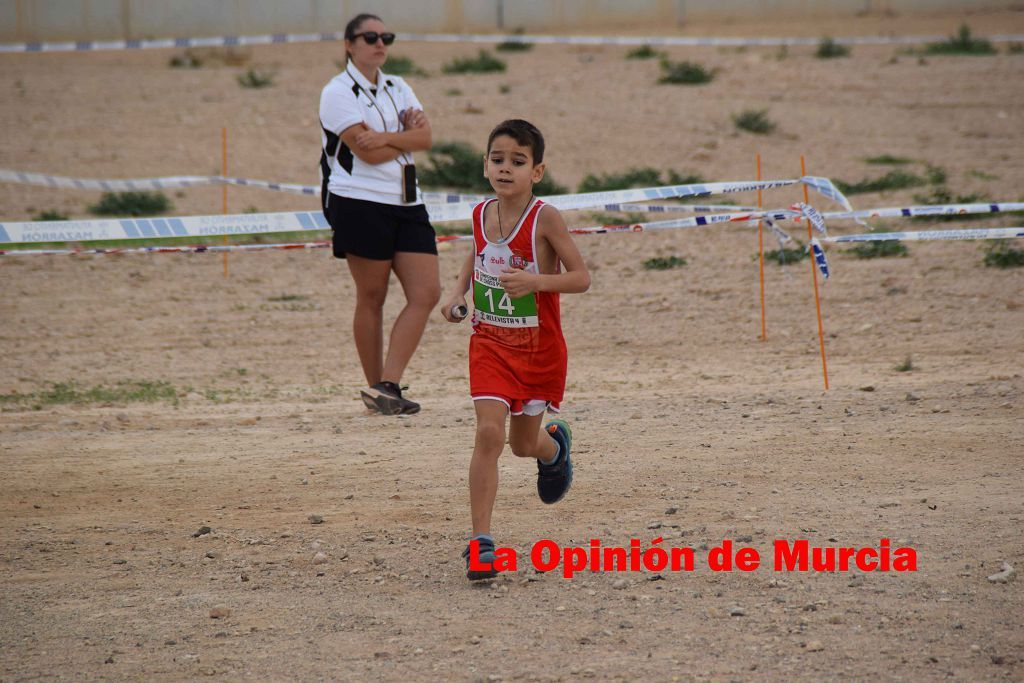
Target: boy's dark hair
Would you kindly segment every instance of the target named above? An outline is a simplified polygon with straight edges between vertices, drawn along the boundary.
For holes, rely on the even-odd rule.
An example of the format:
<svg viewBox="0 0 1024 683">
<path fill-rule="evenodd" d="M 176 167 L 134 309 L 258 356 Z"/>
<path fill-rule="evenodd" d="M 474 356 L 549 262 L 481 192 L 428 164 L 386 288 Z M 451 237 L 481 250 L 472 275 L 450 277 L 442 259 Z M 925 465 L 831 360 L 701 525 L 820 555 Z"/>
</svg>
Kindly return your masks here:
<svg viewBox="0 0 1024 683">
<path fill-rule="evenodd" d="M 521 119 L 508 119 L 497 125 L 490 133 L 487 144 L 487 151 L 489 155 L 494 138 L 504 135 L 510 137 L 515 140 L 518 144 L 531 149 L 534 165 L 542 163 L 544 154 L 545 146 L 543 135 L 533 124 Z"/>
<path fill-rule="evenodd" d="M 344 39 L 350 41 L 354 40 L 358 30 L 365 21 L 372 20 L 383 21 L 379 16 L 369 13 L 360 13 L 351 19 L 346 25 L 344 33 Z M 347 51 L 345 55 L 350 56 Z"/>
</svg>

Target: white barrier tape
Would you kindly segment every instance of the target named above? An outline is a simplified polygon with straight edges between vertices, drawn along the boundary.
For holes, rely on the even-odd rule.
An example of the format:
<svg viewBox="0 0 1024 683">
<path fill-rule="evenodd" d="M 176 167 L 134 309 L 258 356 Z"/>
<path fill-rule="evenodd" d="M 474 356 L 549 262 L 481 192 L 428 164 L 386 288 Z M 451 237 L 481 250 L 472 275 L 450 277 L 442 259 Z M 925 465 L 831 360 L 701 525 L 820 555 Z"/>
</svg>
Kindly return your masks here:
<svg viewBox="0 0 1024 683">
<path fill-rule="evenodd" d="M 810 244 L 810 249 L 816 265 L 826 281 L 828 280 L 830 274 L 830 270 L 824 250 L 818 238 L 812 237 Z"/>
<path fill-rule="evenodd" d="M 790 235 L 777 226 L 775 222 L 770 217 L 766 216 L 763 219 L 767 226 L 776 238 L 780 248 L 782 248 L 788 243 L 792 241 Z"/>
<path fill-rule="evenodd" d="M 50 249 L 24 250 L 0 250 L 0 256 L 7 255 L 104 255 L 127 254 L 162 253 L 208 253 L 238 251 L 253 251 L 277 249 L 310 249 L 330 247 L 332 242 L 326 241 L 305 243 L 256 244 L 244 245 L 202 245 L 180 246 L 162 246 L 119 248 Z"/>
<path fill-rule="evenodd" d="M 600 192 L 559 195 L 544 198 L 547 202 L 563 210 L 600 207 L 612 211 L 637 211 L 666 212 L 685 209 L 631 205 L 622 203 L 690 196 L 710 195 L 786 186 L 800 182 L 851 210 L 849 202 L 828 178 L 808 176 L 799 180 L 755 181 L 679 185 Z M 223 176 L 180 176 L 128 179 L 102 179 L 67 177 L 0 169 L 0 181 L 69 189 L 115 191 L 176 188 L 210 184 L 227 184 L 319 196 L 320 187 Z M 485 199 L 486 195 L 475 195 L 423 192 L 422 197 L 429 209 L 431 204 L 449 204 L 454 206 L 431 213 L 431 219 L 440 222 L 447 220 L 465 220 L 471 213 L 472 207 Z M 689 208 L 693 212 L 738 208 L 742 207 L 702 207 Z"/>
<path fill-rule="evenodd" d="M 803 182 L 813 189 L 849 208 L 849 203 L 827 178 L 806 177 L 798 179 L 704 183 L 629 189 L 611 191 L 573 194 L 542 197 L 545 202 L 561 210 L 574 210 L 618 203 L 626 203 L 691 196 L 716 195 L 757 190 L 764 190 L 794 185 Z M 438 223 L 471 219 L 473 203 L 427 206 L 431 222 Z"/>
<path fill-rule="evenodd" d="M 488 198 L 488 195 L 459 194 L 454 194 L 438 192 L 421 192 L 422 199 L 425 204 L 472 203 L 478 203 L 483 201 Z"/>
<path fill-rule="evenodd" d="M 801 179 L 807 187 L 840 204 L 848 211 L 852 211 L 852 206 L 846 197 L 834 185 L 828 178 L 807 176 Z"/>
<path fill-rule="evenodd" d="M 396 35 L 400 40 L 407 41 L 457 43 L 503 43 L 507 42 L 570 45 L 600 45 L 670 47 L 746 47 L 817 46 L 821 41 L 821 37 L 777 37 L 755 38 L 733 37 L 633 36 L 570 36 L 526 34 L 436 34 L 407 33 Z M 889 45 L 920 44 L 948 40 L 948 35 L 920 35 L 916 36 L 855 36 L 834 38 L 832 42 L 849 45 Z M 1019 42 L 1024 36 L 1017 34 L 985 36 L 990 42 Z"/>
<path fill-rule="evenodd" d="M 814 229 L 823 235 L 827 235 L 827 230 L 824 218 L 816 209 L 808 204 L 800 202 L 793 205 L 791 209 L 797 212 L 808 220 Z"/>
<path fill-rule="evenodd" d="M 705 217 L 701 216 L 660 221 L 631 224 L 598 226 L 575 228 L 568 230 L 574 234 L 602 234 L 614 232 L 640 232 L 673 229 L 702 227 L 729 222 L 750 222 L 751 214 L 744 212 L 742 213 L 734 213 L 716 214 Z"/>
<path fill-rule="evenodd" d="M 186 236 L 200 237 L 227 234 L 243 234 L 330 229 L 321 211 L 309 212 L 156 218 L 0 223 L 0 243 L 15 243 L 106 240 Z M 550 203 L 561 209 L 577 209 L 614 203 L 673 197 L 726 193 L 795 185 L 799 180 L 749 181 L 696 184 L 565 195 L 550 197 Z M 475 203 L 427 204 L 428 215 L 433 222 L 469 220 Z M 691 219 L 695 221 L 715 222 L 714 216 Z M 699 222 L 694 225 L 708 224 Z"/>
<path fill-rule="evenodd" d="M 211 178 L 211 182 L 238 186 L 253 187 L 275 191 L 296 193 L 319 197 L 322 189 L 318 186 L 308 186 L 242 178 L 228 178 L 216 176 Z M 458 194 L 438 192 L 421 192 L 422 201 L 426 204 L 473 203 L 478 203 L 486 198 L 486 195 L 468 194 Z"/>
<path fill-rule="evenodd" d="M 229 234 L 246 234 L 309 230 L 326 230 L 331 228 L 320 211 L 307 212 L 155 218 L 0 223 L 0 243 L 18 243 L 104 240 L 186 236 L 201 237 Z M 724 222 L 749 222 L 764 219 L 782 245 L 792 239 L 775 225 L 775 221 L 796 219 L 802 215 L 792 210 L 749 211 L 750 207 L 706 206 L 678 205 L 681 210 L 740 209 L 740 211 L 636 225 L 677 227 L 699 227 Z M 855 212 L 823 213 L 824 218 L 879 217 L 956 215 L 1024 210 L 1024 203 L 991 203 L 983 204 L 928 205 L 910 207 L 878 208 Z M 645 210 L 659 205 L 600 204 L 606 210 Z M 582 232 L 613 231 L 607 226 L 577 229 Z M 746 186 L 746 183 L 718 183 L 717 185 Z M 675 205 L 664 205 L 664 210 L 675 209 Z M 768 181 L 791 184 L 797 181 Z M 890 234 L 925 234 L 915 232 Z M 852 241 L 848 235 L 842 241 Z M 575 195 L 577 199 L 586 195 Z"/>
<path fill-rule="evenodd" d="M 942 230 L 859 234 L 827 237 L 821 240 L 830 243 L 844 243 L 886 241 L 898 240 L 909 241 L 958 240 L 975 240 L 1024 238 L 1024 227 L 1003 228 Z"/>
<path fill-rule="evenodd" d="M 67 177 L 17 171 L 8 169 L 0 169 L 0 182 L 5 182 L 45 186 L 55 188 L 108 191 L 130 191 L 177 188 L 216 184 L 252 187 L 269 190 L 302 194 L 312 196 L 320 196 L 320 186 L 308 186 L 251 179 L 216 176 L 176 176 L 152 178 L 122 179 L 102 179 Z M 453 203 L 478 202 L 484 199 L 484 195 L 423 192 L 422 197 L 425 203 Z"/>
<path fill-rule="evenodd" d="M 1017 211 L 1024 211 L 1024 202 L 995 202 L 989 203 L 954 204 L 942 205 L 921 205 L 906 207 L 876 208 L 856 211 L 840 212 L 827 212 L 822 215 L 827 219 L 852 219 L 898 217 L 942 216 Z"/>
<path fill-rule="evenodd" d="M 766 47 L 818 45 L 821 38 L 805 37 L 777 37 L 755 38 L 732 37 L 632 36 L 575 36 L 516 34 L 442 34 L 398 33 L 399 41 L 457 43 L 498 43 L 511 42 L 568 45 L 664 46 L 703 47 Z M 84 51 L 183 48 L 196 47 L 232 47 L 252 45 L 342 41 L 344 36 L 341 31 L 320 33 L 290 34 L 281 33 L 249 36 L 224 36 L 200 38 L 157 39 L 106 41 L 45 42 L 8 43 L 0 44 L 0 53 L 30 53 Z M 868 36 L 835 38 L 834 42 L 847 45 L 893 45 L 920 44 L 946 40 L 949 36 L 921 35 L 917 36 Z M 985 36 L 991 42 L 1024 42 L 1024 34 Z"/>
<path fill-rule="evenodd" d="M 71 189 L 113 191 L 180 188 L 208 184 L 226 184 L 302 194 L 312 196 L 319 196 L 321 189 L 317 186 L 308 186 L 251 179 L 216 176 L 177 176 L 154 178 L 122 179 L 100 179 L 67 177 L 0 169 L 0 182 L 5 182 Z M 719 210 L 752 210 L 757 207 L 726 206 L 609 204 L 598 208 L 609 211 L 631 211 L 664 212 L 680 211 L 707 212 Z M 471 203 L 475 204 L 486 199 L 487 195 L 421 192 L 422 200 L 427 204 Z"/>
<path fill-rule="evenodd" d="M 251 187 L 275 191 L 303 194 L 310 196 L 320 196 L 321 190 L 318 186 L 309 186 L 294 184 L 289 184 L 243 178 L 229 178 L 216 176 L 218 177 L 211 177 L 211 183 L 218 184 L 225 184 L 235 186 Z"/>
<path fill-rule="evenodd" d="M 197 237 L 319 230 L 329 230 L 330 226 L 320 211 L 310 212 L 200 216 L 168 218 L 148 218 L 69 221 L 0 223 L 0 243 L 77 242 L 172 237 Z M 721 222 L 750 220 L 750 213 L 735 213 L 717 214 L 645 224 L 656 230 L 665 223 L 670 227 L 698 227 Z M 602 227 L 582 229 L 611 231 Z M 447 241 L 445 237 L 440 237 L 438 241 Z"/>
<path fill-rule="evenodd" d="M 208 237 L 212 236 L 322 230 L 331 229 L 321 211 L 302 212 L 156 218 L 114 219 L 44 222 L 24 222 L 0 223 L 0 243 L 76 242 L 171 237 Z"/>
<path fill-rule="evenodd" d="M 328 247 L 332 244 L 326 240 L 317 242 L 244 245 L 210 245 L 72 249 L 6 250 L 0 249 L 0 256 L 51 255 L 100 255 L 156 253 L 195 253 L 239 251 L 252 251 L 278 249 L 311 249 Z M 882 241 L 894 239 L 953 240 L 1024 238 L 1024 227 L 977 230 L 928 231 L 912 233 L 877 233 L 827 238 L 822 239 L 827 242 L 853 242 Z M 697 227 L 691 224 L 683 225 L 669 225 L 678 221 L 666 221 L 655 223 L 573 229 L 569 232 L 580 234 L 602 234 L 616 232 L 641 232 L 682 227 Z M 472 239 L 471 235 L 438 236 L 437 242 L 467 241 Z"/>
<path fill-rule="evenodd" d="M 913 241 L 946 241 L 1024 238 L 1024 227 L 1017 228 L 971 229 L 882 233 L 874 233 L 840 236 L 832 238 L 823 237 L 821 241 L 840 243 L 872 242 L 902 240 Z M 825 252 L 817 237 L 811 239 L 810 248 L 816 265 L 826 281 L 829 279 L 830 271 Z"/>
<path fill-rule="evenodd" d="M 672 204 L 662 205 L 656 204 L 614 203 L 594 207 L 590 210 L 599 210 L 617 212 L 662 213 L 711 213 L 717 211 L 759 211 L 758 207 L 734 205 L 702 205 Z"/>
<path fill-rule="evenodd" d="M 343 40 L 343 32 L 307 34 L 278 34 L 247 36 L 225 36 L 201 38 L 158 39 L 138 40 L 55 42 L 36 42 L 0 44 L 0 53 L 9 52 L 39 53 L 44 52 L 155 49 L 201 47 L 232 47 L 248 45 L 317 42 L 333 42 Z"/>
<path fill-rule="evenodd" d="M 661 230 L 702 227 L 727 222 L 750 222 L 751 214 L 743 212 L 737 213 L 716 214 L 706 217 L 702 216 L 651 222 L 569 228 L 569 233 L 582 235 L 589 234 L 604 234 L 620 232 L 647 232 Z M 469 241 L 474 237 L 470 234 L 439 236 L 436 241 L 440 242 Z"/>
<path fill-rule="evenodd" d="M 215 176 L 177 176 L 154 178 L 122 179 L 116 180 L 65 177 L 0 169 L 0 181 L 5 182 L 45 186 L 53 188 L 64 188 L 86 190 L 119 191 L 127 191 L 178 188 L 212 184 L 220 182 L 220 178 Z"/>
<path fill-rule="evenodd" d="M 864 218 L 950 216 L 959 215 L 1024 211 L 1024 202 L 993 202 L 987 203 L 936 205 L 922 205 L 907 207 L 874 208 L 856 211 L 840 212 L 826 212 L 819 214 L 825 219 L 852 219 L 856 220 Z M 785 220 L 800 221 L 803 216 L 799 211 L 788 209 L 775 209 L 751 217 L 756 219 L 760 217 L 777 221 Z"/>
<path fill-rule="evenodd" d="M 0 182 L 5 182 L 45 186 L 55 188 L 110 191 L 133 191 L 151 189 L 165 189 L 197 186 L 207 184 L 224 184 L 295 193 L 318 197 L 321 190 L 319 186 L 309 186 L 235 177 L 213 176 L 176 176 L 152 178 L 122 179 L 100 179 L 57 176 L 4 169 L 0 169 Z M 612 203 L 595 208 L 610 211 L 679 212 L 710 212 L 718 210 L 755 210 L 757 207 L 707 205 L 649 205 Z M 456 204 L 460 203 L 475 204 L 486 199 L 488 195 L 421 192 L 422 200 L 427 204 Z"/>
<path fill-rule="evenodd" d="M 763 219 L 775 235 L 781 244 L 790 241 L 791 237 L 776 226 L 775 221 L 788 220 L 797 221 L 805 217 L 812 221 L 812 226 L 824 235 L 823 241 L 831 241 L 824 229 L 824 219 L 850 219 L 880 217 L 916 217 L 960 215 L 1024 211 L 1024 202 L 996 202 L 985 204 L 922 205 L 907 207 L 877 208 L 851 212 L 831 212 L 819 213 L 811 207 L 802 203 L 794 205 L 792 209 L 756 211 L 748 215 L 751 222 Z M 889 234 L 938 234 L 944 231 L 918 231 L 907 233 L 871 233 L 872 235 Z M 820 219 L 821 227 L 816 224 L 815 218 L 808 214 L 807 208 Z M 839 237 L 840 241 L 857 241 L 849 239 L 854 236 Z M 729 220 L 741 220 L 737 217 L 730 216 Z"/>
</svg>

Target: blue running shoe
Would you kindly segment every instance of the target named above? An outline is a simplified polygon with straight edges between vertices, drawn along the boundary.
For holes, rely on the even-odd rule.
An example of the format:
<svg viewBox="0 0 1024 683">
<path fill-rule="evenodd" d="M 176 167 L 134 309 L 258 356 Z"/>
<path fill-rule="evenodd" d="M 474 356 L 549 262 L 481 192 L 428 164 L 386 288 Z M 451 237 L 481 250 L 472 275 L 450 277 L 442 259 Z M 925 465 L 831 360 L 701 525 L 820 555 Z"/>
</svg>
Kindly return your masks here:
<svg viewBox="0 0 1024 683">
<path fill-rule="evenodd" d="M 540 499 L 547 504 L 554 504 L 563 498 L 571 486 L 573 475 L 573 469 L 570 455 L 572 436 L 569 425 L 561 419 L 555 419 L 548 423 L 545 428 L 548 433 L 560 445 L 560 456 L 554 463 L 547 465 L 537 460 L 538 471 L 537 488 Z"/>
<path fill-rule="evenodd" d="M 478 558 L 481 563 L 486 563 L 489 569 L 479 570 L 469 569 L 470 563 L 469 559 L 470 553 L 470 547 L 468 544 L 461 556 L 466 560 L 467 572 L 467 578 L 472 581 L 488 579 L 496 577 L 498 573 L 493 567 L 495 556 L 495 547 L 492 539 L 483 538 L 477 540 L 479 545 L 478 554 Z"/>
</svg>

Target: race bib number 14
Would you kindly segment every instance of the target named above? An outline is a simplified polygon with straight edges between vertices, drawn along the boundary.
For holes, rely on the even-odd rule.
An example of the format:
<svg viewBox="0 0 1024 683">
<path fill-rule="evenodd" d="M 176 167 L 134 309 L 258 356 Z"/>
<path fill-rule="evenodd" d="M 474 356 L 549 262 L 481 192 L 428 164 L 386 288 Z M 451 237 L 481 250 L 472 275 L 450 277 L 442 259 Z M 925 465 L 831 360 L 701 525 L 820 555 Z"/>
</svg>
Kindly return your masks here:
<svg viewBox="0 0 1024 683">
<path fill-rule="evenodd" d="M 476 270 L 474 277 L 474 305 L 479 320 L 493 325 L 505 327 L 535 327 L 539 326 L 536 297 L 533 293 L 516 298 L 511 298 L 501 286 L 497 277 Z"/>
</svg>

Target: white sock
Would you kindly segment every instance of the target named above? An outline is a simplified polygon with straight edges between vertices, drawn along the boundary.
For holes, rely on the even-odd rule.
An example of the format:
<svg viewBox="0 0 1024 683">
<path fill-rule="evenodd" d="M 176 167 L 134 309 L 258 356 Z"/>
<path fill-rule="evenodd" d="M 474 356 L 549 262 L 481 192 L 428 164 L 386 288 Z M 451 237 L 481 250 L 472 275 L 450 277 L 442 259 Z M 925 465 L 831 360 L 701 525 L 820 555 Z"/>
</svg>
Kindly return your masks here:
<svg viewBox="0 0 1024 683">
<path fill-rule="evenodd" d="M 562 448 L 560 442 L 552 437 L 548 437 L 555 443 L 556 447 L 556 453 L 550 460 L 538 459 L 543 465 L 551 465 L 557 462 L 562 452 Z"/>
</svg>

